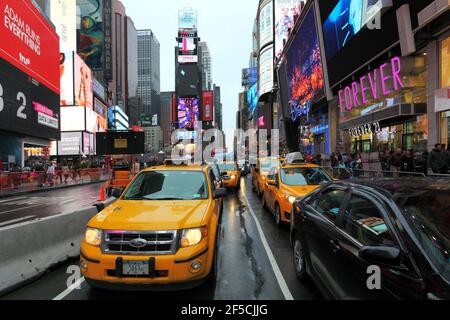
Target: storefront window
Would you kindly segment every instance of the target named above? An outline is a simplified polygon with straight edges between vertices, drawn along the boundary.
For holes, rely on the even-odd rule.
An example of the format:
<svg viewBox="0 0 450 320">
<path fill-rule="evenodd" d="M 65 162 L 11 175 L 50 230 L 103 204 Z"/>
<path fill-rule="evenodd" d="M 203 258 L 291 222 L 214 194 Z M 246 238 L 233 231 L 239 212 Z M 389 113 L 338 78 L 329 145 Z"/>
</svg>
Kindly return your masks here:
<svg viewBox="0 0 450 320">
<path fill-rule="evenodd" d="M 450 146 L 450 111 L 446 112 L 441 113 L 441 143 L 445 144 L 448 146 Z"/>
<path fill-rule="evenodd" d="M 445 88 L 450 87 L 450 37 L 445 38 L 441 43 L 441 88 Z"/>
</svg>

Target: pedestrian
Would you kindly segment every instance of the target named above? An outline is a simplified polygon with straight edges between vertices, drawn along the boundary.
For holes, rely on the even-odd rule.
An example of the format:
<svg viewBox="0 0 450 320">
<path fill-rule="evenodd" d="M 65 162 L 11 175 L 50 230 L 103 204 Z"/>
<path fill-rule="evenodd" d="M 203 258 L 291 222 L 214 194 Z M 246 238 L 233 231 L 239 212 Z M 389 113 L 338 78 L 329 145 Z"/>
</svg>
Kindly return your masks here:
<svg viewBox="0 0 450 320">
<path fill-rule="evenodd" d="M 404 153 L 404 154 L 402 158 L 402 166 L 401 171 L 410 173 L 414 172 L 415 166 L 414 158 L 413 155 L 412 151 L 408 150 Z"/>
<path fill-rule="evenodd" d="M 56 172 L 56 168 L 55 163 L 51 162 L 48 168 L 46 174 L 47 172 L 47 182 L 52 188 L 54 185 L 54 177 Z"/>
<path fill-rule="evenodd" d="M 435 147 L 429 155 L 428 160 L 428 166 L 430 167 L 434 174 L 448 174 L 448 157 L 446 151 L 442 151 L 442 144 L 436 144 Z"/>
<path fill-rule="evenodd" d="M 68 179 L 70 175 L 70 169 L 66 162 L 62 168 L 64 179 L 64 183 L 66 184 L 68 183 Z"/>
<path fill-rule="evenodd" d="M 446 167 L 442 170 L 446 172 L 445 174 L 449 174 L 450 164 L 450 145 L 447 149 L 445 144 L 443 144 L 442 147 L 443 152 L 446 154 L 447 162 L 447 164 Z"/>
<path fill-rule="evenodd" d="M 391 160 L 391 156 L 388 150 L 386 150 L 380 154 L 380 160 L 382 168 L 383 171 L 388 172 L 391 170 L 390 165 Z"/>
<path fill-rule="evenodd" d="M 401 171 L 402 163 L 403 165 L 402 158 L 403 156 L 402 151 L 401 149 L 397 149 L 391 156 L 390 164 L 391 170 L 395 172 L 394 177 L 397 178 L 398 178 L 399 175 L 397 174 Z"/>
<path fill-rule="evenodd" d="M 58 164 L 57 164 L 55 169 L 56 173 L 56 177 L 57 177 L 56 181 L 57 181 L 59 177 L 59 183 L 62 184 L 63 182 L 63 169 L 60 163 Z"/>
</svg>

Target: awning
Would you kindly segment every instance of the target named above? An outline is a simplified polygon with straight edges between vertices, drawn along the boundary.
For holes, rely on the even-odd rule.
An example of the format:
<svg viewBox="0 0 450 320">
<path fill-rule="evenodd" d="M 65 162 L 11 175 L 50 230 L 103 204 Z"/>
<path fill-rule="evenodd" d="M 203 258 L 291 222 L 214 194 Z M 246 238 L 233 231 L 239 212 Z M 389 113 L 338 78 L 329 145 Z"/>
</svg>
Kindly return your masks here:
<svg viewBox="0 0 450 320">
<path fill-rule="evenodd" d="M 418 104 L 400 104 L 381 110 L 375 112 L 370 114 L 359 117 L 346 122 L 339 125 L 340 130 L 348 130 L 348 129 L 364 125 L 370 123 L 380 122 L 382 126 L 385 125 L 397 123 L 411 118 L 415 116 L 423 115 L 427 113 L 427 104 L 423 103 Z"/>
</svg>

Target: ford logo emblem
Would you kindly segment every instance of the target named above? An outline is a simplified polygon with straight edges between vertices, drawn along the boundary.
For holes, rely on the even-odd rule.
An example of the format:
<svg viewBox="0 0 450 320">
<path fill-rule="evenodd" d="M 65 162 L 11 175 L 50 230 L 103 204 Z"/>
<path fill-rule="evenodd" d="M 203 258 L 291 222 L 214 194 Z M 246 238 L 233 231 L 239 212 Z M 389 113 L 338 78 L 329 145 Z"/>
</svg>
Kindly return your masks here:
<svg viewBox="0 0 450 320">
<path fill-rule="evenodd" d="M 148 245 L 147 244 L 148 242 L 144 239 L 137 238 L 139 239 L 135 239 L 131 241 L 130 242 L 130 246 L 134 248 L 139 249 L 144 247 Z"/>
</svg>

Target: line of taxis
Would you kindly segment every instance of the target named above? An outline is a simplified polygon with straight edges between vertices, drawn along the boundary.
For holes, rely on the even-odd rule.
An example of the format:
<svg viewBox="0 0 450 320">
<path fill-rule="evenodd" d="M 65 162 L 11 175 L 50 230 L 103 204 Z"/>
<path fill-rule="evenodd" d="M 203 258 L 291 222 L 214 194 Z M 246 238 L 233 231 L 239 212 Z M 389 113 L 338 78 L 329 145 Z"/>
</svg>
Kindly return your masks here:
<svg viewBox="0 0 450 320">
<path fill-rule="evenodd" d="M 227 190 L 239 191 L 240 186 L 241 172 L 236 162 L 206 165 L 197 165 L 175 164 L 169 161 L 166 165 L 149 168 L 140 172 L 124 190 L 113 190 L 113 195 L 117 201 L 99 213 L 89 222 L 81 245 L 80 266 L 87 283 L 94 288 L 120 290 L 177 290 L 197 287 L 208 281 L 215 281 L 220 234 L 220 223 L 223 210 L 223 199 L 227 194 Z M 287 157 L 285 163 L 281 164 L 279 159 L 260 159 L 253 176 L 254 188 L 263 199 L 263 203 L 274 213 L 276 223 L 289 222 L 292 205 L 296 198 L 305 195 L 331 179 L 323 169 L 313 165 L 305 164 L 300 156 L 294 154 Z"/>
</svg>

